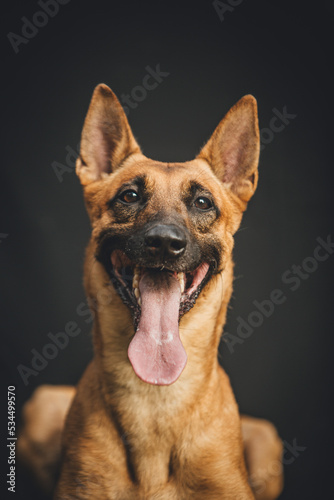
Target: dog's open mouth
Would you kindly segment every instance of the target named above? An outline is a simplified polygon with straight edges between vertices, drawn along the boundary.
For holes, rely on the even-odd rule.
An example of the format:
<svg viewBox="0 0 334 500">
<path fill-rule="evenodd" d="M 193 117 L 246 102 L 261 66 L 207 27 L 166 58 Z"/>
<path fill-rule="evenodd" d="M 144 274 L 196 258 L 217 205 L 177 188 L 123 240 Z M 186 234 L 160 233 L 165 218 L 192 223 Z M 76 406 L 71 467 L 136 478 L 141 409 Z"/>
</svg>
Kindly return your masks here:
<svg viewBox="0 0 334 500">
<path fill-rule="evenodd" d="M 202 263 L 193 271 L 177 273 L 168 269 L 153 269 L 143 267 L 133 264 L 121 250 L 114 250 L 111 255 L 111 278 L 116 289 L 124 302 L 132 311 L 136 332 L 129 346 L 128 355 L 135 372 L 144 381 L 152 384 L 163 385 L 168 385 L 176 381 L 186 365 L 187 357 L 179 336 L 179 319 L 193 307 L 200 292 L 211 276 L 213 268 L 206 262 Z"/>
<path fill-rule="evenodd" d="M 121 250 L 114 250 L 111 255 L 112 273 L 113 284 L 124 302 L 132 311 L 135 323 L 137 328 L 139 319 L 142 300 L 139 283 L 143 276 L 152 273 L 152 279 L 156 278 L 158 283 L 160 275 L 166 274 L 178 281 L 180 286 L 181 296 L 179 311 L 179 319 L 193 307 L 200 292 L 208 280 L 210 272 L 210 265 L 207 263 L 202 263 L 194 271 L 177 273 L 167 269 L 162 268 L 156 269 L 143 267 L 133 264 Z"/>
</svg>

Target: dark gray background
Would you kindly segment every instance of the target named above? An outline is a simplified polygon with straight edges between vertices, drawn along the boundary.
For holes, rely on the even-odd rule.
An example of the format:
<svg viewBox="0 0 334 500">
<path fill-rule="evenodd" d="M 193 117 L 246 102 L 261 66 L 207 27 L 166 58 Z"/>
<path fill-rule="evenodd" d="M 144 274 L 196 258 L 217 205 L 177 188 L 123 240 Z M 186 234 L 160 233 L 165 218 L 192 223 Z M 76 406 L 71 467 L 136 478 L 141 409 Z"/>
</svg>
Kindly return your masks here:
<svg viewBox="0 0 334 500">
<path fill-rule="evenodd" d="M 260 163 L 260 184 L 236 237 L 236 281 L 226 332 L 236 334 L 238 316 L 246 319 L 255 308 L 253 301 L 267 299 L 274 288 L 282 289 L 286 299 L 243 344 L 236 345 L 232 354 L 226 345 L 221 348 L 221 361 L 229 374 L 242 412 L 273 420 L 286 443 L 306 447 L 286 468 L 286 485 L 282 500 L 325 498 L 331 490 L 330 446 L 332 365 L 333 292 L 331 286 L 334 256 L 330 256 L 293 291 L 282 280 L 282 274 L 312 255 L 319 237 L 326 239 L 331 232 L 332 156 L 331 78 L 328 70 L 332 60 L 330 50 L 333 10 L 329 3 L 243 1 L 221 21 L 211 1 L 187 2 L 81 2 L 72 0 L 32 38 L 15 53 L 6 36 L 9 31 L 21 35 L 22 15 L 30 19 L 40 8 L 36 2 L 16 1 L 8 4 L 2 22 L 2 76 L 3 92 L 2 130 L 1 232 L 0 249 L 3 266 L 1 281 L 3 342 L 1 347 L 4 412 L 7 385 L 16 384 L 18 410 L 40 383 L 76 383 L 91 356 L 90 326 L 75 311 L 83 300 L 82 269 L 84 249 L 89 237 L 89 223 L 84 209 L 80 185 L 74 173 L 65 173 L 60 183 L 51 167 L 54 160 L 65 164 L 66 146 L 77 147 L 82 125 L 94 86 L 101 82 L 107 83 L 119 97 L 141 83 L 148 66 L 155 68 L 157 64 L 170 75 L 128 114 L 130 123 L 145 154 L 159 160 L 187 160 L 193 158 L 228 109 L 244 94 L 251 93 L 258 99 L 260 128 L 268 127 L 275 108 L 282 112 L 284 106 L 296 116 L 262 151 Z M 47 334 L 61 332 L 68 321 L 76 321 L 82 331 L 25 387 L 17 371 L 17 364 L 30 365 L 32 348 L 40 351 L 48 341 Z M 16 498 L 39 498 L 22 471 L 18 480 Z"/>
</svg>

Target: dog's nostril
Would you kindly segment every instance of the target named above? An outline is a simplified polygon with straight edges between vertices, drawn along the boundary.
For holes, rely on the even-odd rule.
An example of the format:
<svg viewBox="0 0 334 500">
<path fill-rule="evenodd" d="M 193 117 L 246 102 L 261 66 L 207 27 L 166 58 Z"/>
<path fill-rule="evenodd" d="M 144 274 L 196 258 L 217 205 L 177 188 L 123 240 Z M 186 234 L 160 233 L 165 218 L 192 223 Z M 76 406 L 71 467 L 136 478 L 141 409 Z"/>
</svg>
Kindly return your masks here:
<svg viewBox="0 0 334 500">
<path fill-rule="evenodd" d="M 185 242 L 182 240 L 172 240 L 170 243 L 170 248 L 173 250 L 178 251 L 182 250 L 185 246 Z"/>
<path fill-rule="evenodd" d="M 160 248 L 162 246 L 162 242 L 161 238 L 155 237 L 157 238 L 147 238 L 147 246 L 154 248 Z"/>
</svg>

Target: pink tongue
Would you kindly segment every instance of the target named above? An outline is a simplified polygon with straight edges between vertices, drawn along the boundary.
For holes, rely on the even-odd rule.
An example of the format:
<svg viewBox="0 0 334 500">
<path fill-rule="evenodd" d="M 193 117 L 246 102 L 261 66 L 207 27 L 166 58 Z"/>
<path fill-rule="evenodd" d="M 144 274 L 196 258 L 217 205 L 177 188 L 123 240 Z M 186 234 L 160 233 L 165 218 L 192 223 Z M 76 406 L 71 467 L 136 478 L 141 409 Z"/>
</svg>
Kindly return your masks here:
<svg viewBox="0 0 334 500">
<path fill-rule="evenodd" d="M 187 356 L 179 336 L 178 322 L 181 294 L 180 285 L 177 278 L 166 272 L 146 272 L 142 277 L 139 284 L 142 303 L 140 321 L 135 335 L 128 348 L 128 357 L 137 376 L 145 382 L 158 385 L 169 385 L 176 381 L 182 372 L 187 362 Z"/>
</svg>

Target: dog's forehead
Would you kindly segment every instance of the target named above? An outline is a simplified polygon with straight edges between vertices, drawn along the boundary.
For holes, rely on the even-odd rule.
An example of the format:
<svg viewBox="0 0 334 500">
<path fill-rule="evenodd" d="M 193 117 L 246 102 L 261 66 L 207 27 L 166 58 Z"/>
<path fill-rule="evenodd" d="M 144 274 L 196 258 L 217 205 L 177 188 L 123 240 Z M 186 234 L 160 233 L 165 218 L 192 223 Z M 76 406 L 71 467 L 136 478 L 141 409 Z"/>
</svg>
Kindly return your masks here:
<svg viewBox="0 0 334 500">
<path fill-rule="evenodd" d="M 155 161 L 141 156 L 130 160 L 124 163 L 118 171 L 114 175 L 112 181 L 113 186 L 119 188 L 124 184 L 128 184 L 141 178 L 145 180 L 145 184 L 150 190 L 154 191 L 159 190 L 171 193 L 180 193 L 195 183 L 204 187 L 204 188 L 214 192 L 221 189 L 221 184 L 216 177 L 207 163 L 200 159 L 196 159 L 186 162 L 175 162 L 171 163 Z"/>
</svg>

